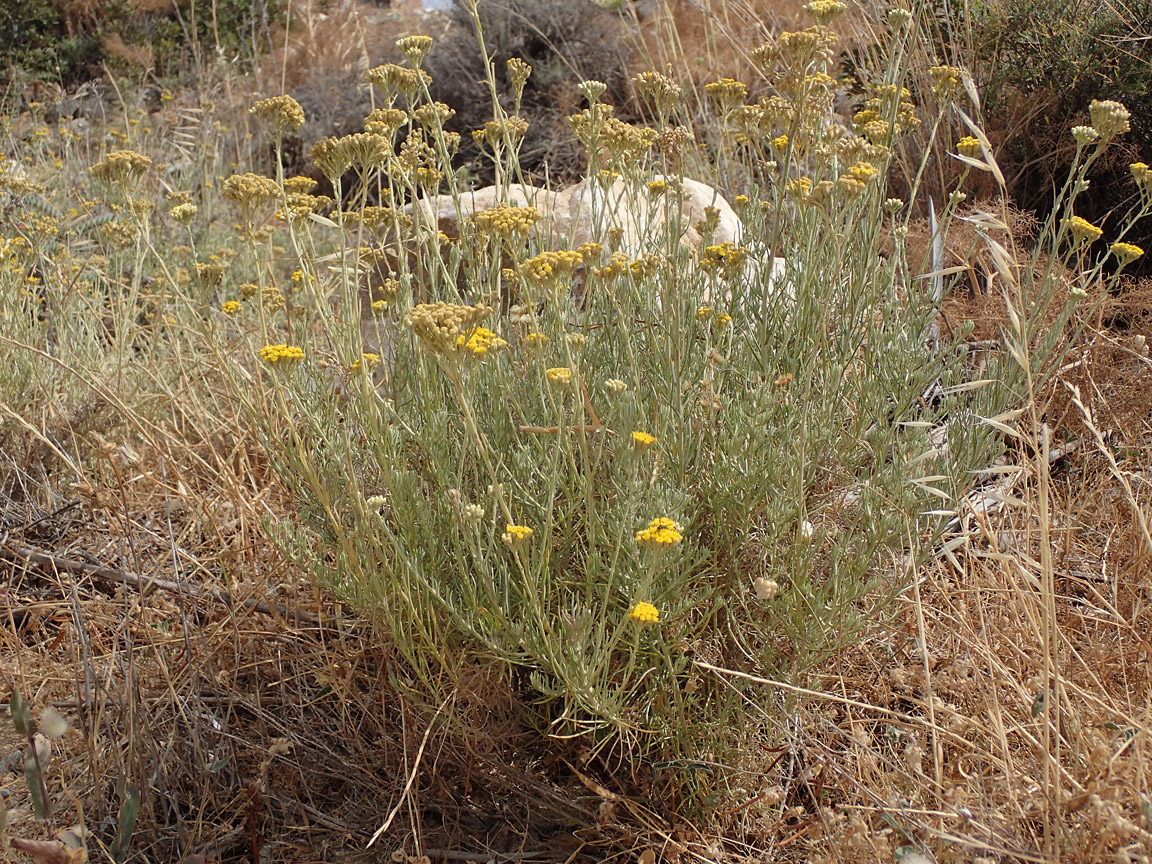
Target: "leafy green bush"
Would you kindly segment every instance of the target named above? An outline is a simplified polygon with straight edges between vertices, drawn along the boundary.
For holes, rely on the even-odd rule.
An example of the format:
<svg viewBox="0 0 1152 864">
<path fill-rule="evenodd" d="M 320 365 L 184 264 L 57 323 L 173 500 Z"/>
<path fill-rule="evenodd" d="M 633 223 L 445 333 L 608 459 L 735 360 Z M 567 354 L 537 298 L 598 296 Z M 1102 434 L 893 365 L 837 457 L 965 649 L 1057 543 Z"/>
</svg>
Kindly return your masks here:
<svg viewBox="0 0 1152 864">
<path fill-rule="evenodd" d="M 1123 4 L 1084 2 L 1077 0 L 996 0 L 973 6 L 969 21 L 972 35 L 971 62 L 983 97 L 989 132 L 1009 180 L 1008 191 L 1022 208 L 1046 213 L 1052 202 L 1052 189 L 1069 170 L 1076 149 L 1067 134 L 1068 123 L 1086 122 L 1089 106 L 1094 99 L 1121 99 L 1131 111 L 1131 137 L 1104 160 L 1095 174 L 1092 200 L 1084 202 L 1086 217 L 1105 220 L 1113 210 L 1122 210 L 1132 200 L 1128 163 L 1152 158 L 1152 40 L 1148 40 L 1148 23 L 1152 18 L 1152 1 L 1144 0 Z M 1145 220 L 1136 226 L 1133 238 L 1144 245 L 1152 245 L 1152 221 Z M 1148 265 L 1140 261 L 1138 271 Z"/>
<path fill-rule="evenodd" d="M 140 50 L 151 56 L 152 71 L 164 78 L 200 68 L 213 56 L 248 58 L 269 49 L 270 27 L 284 24 L 289 0 L 219 0 L 210 4 L 196 4 L 189 0 L 180 0 L 174 8 L 143 12 L 130 0 L 109 0 L 96 4 L 29 0 L 0 6 L 0 47 L 6 59 L 5 76 L 55 82 L 67 87 L 102 74 L 105 62 L 116 66 L 116 56 L 107 49 L 110 43 Z"/>
</svg>

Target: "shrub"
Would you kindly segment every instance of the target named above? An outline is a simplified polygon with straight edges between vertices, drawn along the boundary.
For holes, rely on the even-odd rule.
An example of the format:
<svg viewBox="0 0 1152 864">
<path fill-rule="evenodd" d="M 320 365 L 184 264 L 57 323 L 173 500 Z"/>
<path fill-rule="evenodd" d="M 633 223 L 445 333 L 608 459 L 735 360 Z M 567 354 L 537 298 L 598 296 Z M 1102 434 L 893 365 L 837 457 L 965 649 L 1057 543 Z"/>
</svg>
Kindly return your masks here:
<svg viewBox="0 0 1152 864">
<path fill-rule="evenodd" d="M 290 359 L 268 316 L 248 332 L 250 356 L 265 358 L 254 389 L 236 380 L 280 473 L 299 496 L 301 518 L 268 525 L 284 553 L 326 586 L 373 616 L 434 694 L 459 653 L 498 658 L 529 673 L 541 731 L 628 743 L 656 759 L 732 747 L 747 734 L 739 691 L 699 681 L 695 660 L 797 680 L 883 610 L 939 524 L 935 501 L 954 501 L 997 451 L 990 430 L 976 419 L 1002 410 L 1008 391 L 987 381 L 969 384 L 963 342 L 931 340 L 938 300 L 929 281 L 911 281 L 902 243 L 887 261 L 874 254 L 882 226 L 906 232 L 905 204 L 887 200 L 883 176 L 892 138 L 914 126 L 916 108 L 895 84 L 879 88 L 859 133 L 836 143 L 823 52 L 802 47 L 790 53 L 761 55 L 788 100 L 748 106 L 736 81 L 710 86 L 732 152 L 741 154 L 755 183 L 739 201 L 747 230 L 738 247 L 711 242 L 715 226 L 650 223 L 639 246 L 610 259 L 613 237 L 606 223 L 595 247 L 555 251 L 523 229 L 541 214 L 513 207 L 504 226 L 478 219 L 452 240 L 402 214 L 404 206 L 444 185 L 454 194 L 453 143 L 432 123 L 414 124 L 400 159 L 365 158 L 361 138 L 334 139 L 317 152 L 319 166 L 336 183 L 351 166 L 362 190 L 385 189 L 384 224 L 396 257 L 394 287 L 376 312 L 388 351 L 364 353 L 356 294 L 365 263 L 359 247 L 378 230 L 380 214 L 340 216 L 335 269 L 304 255 L 300 283 L 320 330 L 300 330 Z M 677 195 L 677 155 L 692 143 L 670 127 L 650 136 L 611 117 L 600 85 L 580 85 L 591 105 L 569 119 L 588 149 L 587 177 L 620 177 L 630 201 Z M 517 144 L 507 138 L 492 156 L 498 177 L 518 177 Z M 432 98 L 430 87 L 384 92 L 385 105 L 404 109 Z M 769 283 L 766 248 L 786 250 L 786 282 Z M 318 245 L 306 222 L 294 222 L 294 248 Z M 705 236 L 697 255 L 678 240 L 688 226 Z M 394 69 L 369 74 L 379 81 L 419 80 Z M 262 273 L 268 252 L 254 242 L 249 255 Z M 515 128 L 499 104 L 490 106 L 506 131 Z M 579 305 L 569 282 L 584 273 Z M 996 370 L 989 381 L 1011 384 L 1009 373 Z"/>
<path fill-rule="evenodd" d="M 5 75 L 57 82 L 67 88 L 102 74 L 105 62 L 117 67 L 118 58 L 133 67 L 143 62 L 148 70 L 164 78 L 193 69 L 199 70 L 214 53 L 230 58 L 249 58 L 268 49 L 271 27 L 284 24 L 289 0 L 219 0 L 207 6 L 184 0 L 173 3 L 143 3 L 136 0 L 104 0 L 94 3 L 46 0 L 4 4 L 0 12 L 0 47 L 6 59 Z"/>
<path fill-rule="evenodd" d="M 454 0 L 450 14 L 456 36 L 436 43 L 425 64 L 433 78 L 432 97 L 452 104 L 458 113 L 447 128 L 465 133 L 460 157 L 484 183 L 492 181 L 491 167 L 466 135 L 493 118 L 490 92 L 486 84 L 485 53 L 476 49 L 477 27 L 483 35 L 484 47 L 495 71 L 496 92 L 504 110 L 512 111 L 510 85 L 505 62 L 515 56 L 531 64 L 534 72 L 524 88 L 520 112 L 529 122 L 520 155 L 520 168 L 528 175 L 542 179 L 547 173 L 557 185 L 577 179 L 582 166 L 579 149 L 567 129 L 563 118 L 580 108 L 578 82 L 595 78 L 608 85 L 608 99 L 622 105 L 628 94 L 627 72 L 630 54 L 627 32 L 619 16 L 589 0 L 559 3 L 548 0 L 512 0 L 508 2 L 476 4 L 476 21 L 466 0 Z"/>
<path fill-rule="evenodd" d="M 1001 0 L 975 6 L 970 19 L 973 37 L 971 60 L 983 96 L 990 136 L 998 143 L 997 153 L 1009 178 L 1009 192 L 1021 207 L 1045 214 L 1052 203 L 1052 190 L 1071 166 L 1076 147 L 1067 134 L 1067 124 L 1087 122 L 1089 104 L 1095 99 L 1122 99 L 1131 111 L 1131 137 L 1105 158 L 1094 175 L 1093 196 L 1084 202 L 1085 216 L 1100 222 L 1132 201 L 1128 163 L 1152 158 L 1152 44 L 1147 37 L 1147 22 L 1152 19 L 1152 2 L 1142 0 L 1122 5 L 1073 1 Z M 1142 221 L 1132 236 L 1138 243 L 1152 244 L 1152 222 Z M 1143 271 L 1148 262 L 1139 262 L 1135 272 Z"/>
</svg>

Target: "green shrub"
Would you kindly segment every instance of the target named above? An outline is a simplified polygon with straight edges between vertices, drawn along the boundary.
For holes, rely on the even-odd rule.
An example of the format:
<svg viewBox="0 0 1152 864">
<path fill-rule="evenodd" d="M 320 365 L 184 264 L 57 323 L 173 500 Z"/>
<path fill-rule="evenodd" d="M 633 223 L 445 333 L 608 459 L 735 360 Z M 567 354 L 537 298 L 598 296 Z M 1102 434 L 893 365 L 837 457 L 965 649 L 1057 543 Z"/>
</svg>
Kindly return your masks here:
<svg viewBox="0 0 1152 864">
<path fill-rule="evenodd" d="M 699 678 L 697 659 L 796 681 L 883 611 L 936 530 L 940 501 L 954 502 L 997 451 L 989 429 L 977 420 L 1005 407 L 1007 375 L 970 385 L 963 342 L 930 340 L 937 309 L 929 281 L 911 281 L 902 245 L 886 260 L 874 254 L 884 224 L 903 237 L 905 204 L 887 200 L 883 178 L 891 137 L 910 125 L 915 110 L 892 84 L 875 91 L 874 120 L 886 129 L 838 141 L 824 52 L 806 52 L 797 36 L 794 53 L 763 56 L 791 101 L 770 111 L 745 105 L 734 83 L 710 88 L 731 143 L 756 182 L 739 201 L 748 231 L 739 248 L 713 243 L 707 224 L 698 258 L 678 241 L 687 224 L 642 227 L 643 249 L 611 260 L 610 215 L 595 248 L 583 248 L 569 261 L 586 279 L 576 306 L 564 260 L 523 232 L 502 234 L 480 220 L 447 243 L 434 227 L 399 220 L 400 207 L 455 177 L 442 157 L 454 148 L 433 125 L 408 137 L 429 144 L 418 176 L 410 159 L 362 162 L 360 189 L 384 189 L 396 266 L 394 292 L 376 314 L 388 350 L 375 378 L 363 346 L 358 291 L 365 241 L 380 237 L 356 219 L 341 219 L 335 256 L 316 266 L 317 230 L 298 222 L 306 306 L 323 324 L 299 330 L 290 346 L 263 312 L 247 350 L 266 361 L 252 388 L 237 380 L 280 473 L 299 496 L 300 518 L 269 525 L 283 552 L 327 587 L 373 616 L 434 694 L 460 654 L 497 658 L 529 672 L 541 731 L 629 742 L 655 758 L 694 756 L 736 745 L 747 733 L 741 691 Z M 591 84 L 593 106 L 576 115 L 572 126 L 589 146 L 587 177 L 620 175 L 632 202 L 676 193 L 678 151 L 671 134 L 658 154 L 638 129 L 614 122 Z M 360 139 L 347 138 L 322 153 L 329 175 L 364 158 Z M 768 288 L 768 260 L 745 268 L 725 262 L 785 249 L 788 279 Z M 517 177 L 517 144 L 506 140 L 493 156 L 497 177 Z M 266 270 L 269 251 L 255 243 L 250 254 L 258 272 Z M 897 83 L 906 72 L 895 62 L 888 75 Z"/>
<path fill-rule="evenodd" d="M 285 24 L 288 0 L 219 0 L 210 4 L 181 0 L 175 8 L 154 12 L 142 11 L 130 0 L 111 0 L 91 5 L 29 0 L 25 2 L 4 4 L 0 11 L 0 47 L 6 59 L 5 76 L 58 83 L 67 88 L 103 74 L 104 63 L 119 69 L 117 53 L 108 51 L 110 43 L 151 58 L 152 72 L 164 78 L 199 69 L 214 56 L 246 60 L 270 48 L 271 28 Z"/>
</svg>

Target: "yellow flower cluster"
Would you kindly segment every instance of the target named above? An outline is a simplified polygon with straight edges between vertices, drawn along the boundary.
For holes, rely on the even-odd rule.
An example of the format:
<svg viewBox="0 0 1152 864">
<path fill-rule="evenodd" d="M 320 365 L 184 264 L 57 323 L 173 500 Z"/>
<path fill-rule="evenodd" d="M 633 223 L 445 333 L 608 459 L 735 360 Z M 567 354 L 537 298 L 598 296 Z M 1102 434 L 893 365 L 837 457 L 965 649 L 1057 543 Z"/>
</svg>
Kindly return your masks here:
<svg viewBox="0 0 1152 864">
<path fill-rule="evenodd" d="M 636 533 L 635 540 L 639 546 L 654 549 L 658 551 L 668 549 L 682 541 L 681 526 L 670 519 L 663 517 L 659 517 L 650 521 L 648 527 Z"/>
<path fill-rule="evenodd" d="M 537 332 L 530 332 L 524 338 L 524 344 L 527 349 L 534 350 L 541 348 L 549 342 L 550 338 L 545 334 Z"/>
<path fill-rule="evenodd" d="M 295 132 L 305 123 L 305 116 L 302 107 L 293 97 L 286 95 L 281 95 L 260 100 L 253 104 L 250 113 L 263 121 L 272 123 L 277 135 L 283 135 L 288 132 Z"/>
<path fill-rule="evenodd" d="M 513 57 L 507 61 L 506 66 L 514 89 L 521 91 L 525 85 L 532 72 L 532 66 L 521 58 L 517 57 Z"/>
<path fill-rule="evenodd" d="M 973 158 L 978 158 L 982 156 L 982 148 L 979 140 L 972 136 L 966 136 L 957 141 L 957 152 L 961 155 Z"/>
<path fill-rule="evenodd" d="M 1117 242 L 1112 244 L 1109 248 L 1113 255 L 1115 255 L 1122 265 L 1129 263 L 1143 256 L 1144 250 L 1139 246 L 1125 242 Z"/>
<path fill-rule="evenodd" d="M 483 359 L 488 353 L 497 351 L 507 346 L 507 342 L 499 337 L 492 331 L 484 327 L 477 327 L 467 339 L 462 335 L 457 339 L 457 347 L 463 350 L 477 359 Z"/>
<path fill-rule="evenodd" d="M 580 252 L 573 250 L 545 251 L 525 261 L 521 266 L 521 273 L 530 282 L 539 287 L 546 288 L 557 288 L 568 281 L 577 267 L 583 264 L 583 257 Z"/>
<path fill-rule="evenodd" d="M 369 133 L 381 135 L 390 139 L 394 136 L 396 132 L 408 122 L 408 114 L 404 110 L 393 108 L 373 109 L 364 119 L 364 130 Z"/>
<path fill-rule="evenodd" d="M 420 92 L 422 83 L 425 86 L 431 83 L 431 78 L 424 70 L 411 69 L 394 64 L 385 64 L 371 69 L 366 73 L 367 80 L 381 90 L 386 100 L 386 107 L 390 107 L 398 94 L 411 99 Z"/>
<path fill-rule="evenodd" d="M 304 351 L 300 348 L 282 343 L 274 345 L 270 344 L 260 348 L 259 357 L 267 364 L 273 366 L 292 366 L 304 359 Z"/>
<path fill-rule="evenodd" d="M 369 371 L 379 364 L 381 359 L 379 354 L 371 352 L 365 352 L 349 367 L 349 371 L 354 374 L 359 372 L 363 369 Z"/>
<path fill-rule="evenodd" d="M 197 214 L 198 210 L 197 206 L 192 203 L 180 203 L 170 209 L 169 214 L 175 221 L 187 226 Z"/>
<path fill-rule="evenodd" d="M 932 93 L 939 102 L 943 103 L 951 101 L 963 84 L 962 71 L 953 66 L 941 65 L 930 67 L 929 72 Z"/>
<path fill-rule="evenodd" d="M 221 311 L 230 316 L 233 316 L 242 310 L 242 305 L 239 301 L 231 300 L 223 303 L 221 307 Z"/>
<path fill-rule="evenodd" d="M 333 204 L 334 200 L 327 196 L 316 196 L 308 194 L 288 192 L 286 196 L 286 207 L 277 211 L 276 215 L 279 219 L 297 224 L 301 223 L 313 213 L 321 212 Z"/>
<path fill-rule="evenodd" d="M 541 219 L 541 213 L 534 207 L 514 207 L 506 203 L 501 203 L 496 207 L 473 214 L 469 219 L 478 232 L 508 241 L 515 239 L 523 241 L 532 229 Z"/>
<path fill-rule="evenodd" d="M 890 134 L 894 136 L 917 128 L 921 122 L 915 113 L 915 105 L 911 100 L 910 90 L 892 85 L 886 85 L 879 88 L 879 95 L 866 100 L 864 109 L 853 116 L 853 123 L 857 134 L 865 137 L 875 145 L 886 144 Z M 894 128 L 886 119 L 894 108 L 896 115 Z"/>
<path fill-rule="evenodd" d="M 566 389 L 571 385 L 572 377 L 572 372 L 570 368 L 564 367 L 553 367 L 546 370 L 546 377 L 550 383 L 560 389 Z"/>
<path fill-rule="evenodd" d="M 241 175 L 234 175 L 225 179 L 221 188 L 221 196 L 237 204 L 244 219 L 250 219 L 259 208 L 280 197 L 280 188 L 274 180 L 252 173 L 246 173 Z"/>
<path fill-rule="evenodd" d="M 820 23 L 799 32 L 783 32 L 778 36 L 779 57 L 786 68 L 794 73 L 801 73 L 815 63 L 823 63 L 830 60 L 836 40 L 835 35 Z"/>
<path fill-rule="evenodd" d="M 501 537 L 502 541 L 511 548 L 516 548 L 522 544 L 530 538 L 534 532 L 530 527 L 508 523 L 505 531 Z"/>
<path fill-rule="evenodd" d="M 507 141 L 514 145 L 522 139 L 529 126 L 529 122 L 519 117 L 509 117 L 504 119 L 487 121 L 483 128 L 474 130 L 472 134 L 473 141 L 479 146 L 487 145 L 491 150 Z"/>
<path fill-rule="evenodd" d="M 785 185 L 785 193 L 788 197 L 800 200 L 806 198 L 811 190 L 812 186 L 811 180 L 805 176 L 797 179 L 789 180 Z"/>
<path fill-rule="evenodd" d="M 1146 163 L 1140 162 L 1130 164 L 1130 170 L 1141 194 L 1152 194 L 1152 171 Z"/>
<path fill-rule="evenodd" d="M 586 265 L 592 265 L 600 261 L 604 249 L 603 244 L 594 242 L 585 242 L 575 249 L 581 256 Z"/>
<path fill-rule="evenodd" d="M 648 450 L 656 443 L 657 439 L 649 433 L 637 430 L 632 432 L 632 438 L 635 449 L 642 452 Z"/>
<path fill-rule="evenodd" d="M 658 623 L 659 619 L 659 610 L 652 604 L 642 600 L 634 605 L 628 614 L 629 619 L 634 620 L 642 624 L 654 623 Z"/>
<path fill-rule="evenodd" d="M 802 7 L 812 18 L 817 24 L 824 25 L 846 11 L 847 6 L 837 0 L 813 0 Z"/>
<path fill-rule="evenodd" d="M 479 304 L 472 306 L 445 303 L 441 301 L 433 304 L 418 304 L 405 317 L 405 323 L 417 336 L 426 349 L 435 354 L 447 357 L 457 356 L 465 343 L 459 342 L 462 336 L 473 331 L 479 323 L 492 313 L 492 307 Z"/>
<path fill-rule="evenodd" d="M 613 106 L 597 102 L 592 102 L 589 107 L 576 114 L 567 116 L 565 119 L 574 134 L 580 142 L 591 149 L 595 146 L 601 129 L 614 110 Z"/>
<path fill-rule="evenodd" d="M 1130 130 L 1130 113 L 1122 103 L 1112 100 L 1094 100 L 1090 103 L 1089 111 L 1093 127 L 1106 142 L 1118 135 L 1126 133 Z"/>
<path fill-rule="evenodd" d="M 649 71 L 633 76 L 632 81 L 640 98 L 652 104 L 659 115 L 663 116 L 669 113 L 681 95 L 682 91 L 681 87 L 670 78 L 658 72 Z"/>
<path fill-rule="evenodd" d="M 663 260 L 658 254 L 647 254 L 630 262 L 628 266 L 628 271 L 635 279 L 644 279 L 653 276 L 659 269 Z"/>
<path fill-rule="evenodd" d="M 748 250 L 729 241 L 705 247 L 700 256 L 699 266 L 702 271 L 710 275 L 718 275 L 722 278 L 729 281 L 738 278 L 744 271 L 744 267 L 748 257 Z"/>
<path fill-rule="evenodd" d="M 743 102 L 748 92 L 747 86 L 740 81 L 725 77 L 705 85 L 705 91 L 718 105 L 723 113 L 728 113 Z"/>
<path fill-rule="evenodd" d="M 624 171 L 634 167 L 650 152 L 658 137 L 658 133 L 654 129 L 637 127 L 612 117 L 608 117 L 600 129 L 597 142 L 606 156 L 604 163 L 620 171 Z"/>
<path fill-rule="evenodd" d="M 222 265 L 211 263 L 196 263 L 196 277 L 198 282 L 202 285 L 209 287 L 217 287 L 222 284 L 225 270 Z"/>
<path fill-rule="evenodd" d="M 433 43 L 433 39 L 425 35 L 410 35 L 396 40 L 395 44 L 413 64 L 418 66 L 422 61 L 429 51 Z"/>
<path fill-rule="evenodd" d="M 1078 246 L 1086 242 L 1091 243 L 1099 239 L 1103 234 L 1103 230 L 1079 216 L 1073 216 L 1066 221 L 1066 225 L 1073 238 L 1073 246 Z"/>
<path fill-rule="evenodd" d="M 88 169 L 90 174 L 97 180 L 108 185 L 128 186 L 137 183 L 144 175 L 153 162 L 150 158 L 134 151 L 126 150 L 118 150 L 107 154 L 104 158 Z"/>
</svg>

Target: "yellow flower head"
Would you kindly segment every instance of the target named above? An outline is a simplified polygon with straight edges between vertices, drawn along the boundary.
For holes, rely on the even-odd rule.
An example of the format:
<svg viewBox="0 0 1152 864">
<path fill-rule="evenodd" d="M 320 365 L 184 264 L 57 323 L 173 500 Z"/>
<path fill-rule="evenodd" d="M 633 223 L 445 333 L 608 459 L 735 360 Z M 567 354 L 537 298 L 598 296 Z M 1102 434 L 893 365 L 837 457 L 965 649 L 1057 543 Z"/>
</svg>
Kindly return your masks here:
<svg viewBox="0 0 1152 864">
<path fill-rule="evenodd" d="M 748 93 L 747 86 L 741 82 L 731 78 L 722 78 L 717 81 L 705 85 L 705 92 L 717 102 L 722 112 L 727 113 L 743 102 Z"/>
<path fill-rule="evenodd" d="M 366 352 L 361 355 L 361 358 L 354 362 L 350 368 L 350 372 L 354 373 L 358 373 L 361 369 L 370 370 L 380 363 L 380 355 L 370 352 Z"/>
<path fill-rule="evenodd" d="M 523 343 L 526 348 L 533 351 L 542 348 L 550 341 L 550 337 L 542 333 L 536 332 L 530 332 L 524 338 Z"/>
<path fill-rule="evenodd" d="M 415 66 L 419 66 L 433 44 L 433 39 L 425 35 L 413 35 L 398 39 L 395 44 Z"/>
<path fill-rule="evenodd" d="M 523 240 L 542 217 L 539 211 L 532 207 L 515 207 L 502 202 L 497 207 L 475 213 L 469 218 L 472 224 L 480 234 L 487 234 L 508 241 L 515 239 Z"/>
<path fill-rule="evenodd" d="M 1099 239 L 1103 235 L 1103 230 L 1079 216 L 1074 216 L 1066 221 L 1066 225 L 1073 238 L 1073 245 L 1078 246 L 1086 242 L 1091 243 Z"/>
<path fill-rule="evenodd" d="M 680 525 L 665 517 L 658 517 L 650 522 L 647 528 L 635 534 L 635 540 L 638 545 L 658 551 L 666 550 L 681 542 L 682 537 Z"/>
<path fill-rule="evenodd" d="M 506 530 L 501 537 L 502 541 L 511 548 L 516 548 L 521 545 L 531 537 L 533 533 L 532 529 L 526 526 L 511 524 L 506 524 Z"/>
<path fill-rule="evenodd" d="M 1134 180 L 1142 193 L 1147 193 L 1152 192 L 1152 171 L 1146 163 L 1141 162 L 1137 162 L 1130 165 L 1130 170 Z"/>
<path fill-rule="evenodd" d="M 462 350 L 468 350 L 465 346 L 481 320 L 489 316 L 493 311 L 492 307 L 482 305 L 468 306 L 439 302 L 432 304 L 421 304 L 412 308 L 405 318 L 405 322 L 420 340 L 425 349 L 435 354 L 447 357 L 457 357 Z"/>
<path fill-rule="evenodd" d="M 642 624 L 658 623 L 659 619 L 659 610 L 652 604 L 642 600 L 634 605 L 628 614 L 629 618 Z"/>
<path fill-rule="evenodd" d="M 231 300 L 222 304 L 221 309 L 227 315 L 232 316 L 241 310 L 242 305 L 239 301 Z"/>
<path fill-rule="evenodd" d="M 280 343 L 276 345 L 269 344 L 261 348 L 259 353 L 260 359 L 271 366 L 293 366 L 304 359 L 304 353 L 301 348 Z"/>
<path fill-rule="evenodd" d="M 931 83 L 931 89 L 935 97 L 941 102 L 950 101 L 963 84 L 962 73 L 958 68 L 946 65 L 930 67 L 929 72 Z"/>
<path fill-rule="evenodd" d="M 1093 100 L 1089 107 L 1092 126 L 1106 142 L 1117 135 L 1127 133 L 1130 129 L 1130 113 L 1122 103 L 1112 100 Z"/>
<path fill-rule="evenodd" d="M 1129 263 L 1139 258 L 1144 254 L 1144 250 L 1137 245 L 1124 242 L 1117 242 L 1110 245 L 1110 250 L 1119 260 L 1122 265 Z"/>
<path fill-rule="evenodd" d="M 648 71 L 631 78 L 641 99 L 651 103 L 656 109 L 658 114 L 667 115 L 681 95 L 683 89 L 670 78 L 657 72 Z"/>
<path fill-rule="evenodd" d="M 813 0 L 802 7 L 818 25 L 825 25 L 831 20 L 843 13 L 847 7 L 844 3 L 833 0 Z"/>
<path fill-rule="evenodd" d="M 280 95 L 257 101 L 250 110 L 251 114 L 259 119 L 272 123 L 277 135 L 281 136 L 289 132 L 296 132 L 305 123 L 305 116 L 302 107 L 292 96 Z"/>
<path fill-rule="evenodd" d="M 182 203 L 176 205 L 169 211 L 169 215 L 177 222 L 187 225 L 196 216 L 198 209 L 196 205 L 192 203 Z"/>
<path fill-rule="evenodd" d="M 546 370 L 546 376 L 551 384 L 560 389 L 566 389 L 571 385 L 572 375 L 571 369 L 564 367 L 554 367 Z"/>
<path fill-rule="evenodd" d="M 973 158 L 981 157 L 982 153 L 981 145 L 979 140 L 972 136 L 966 136 L 957 141 L 957 152 L 962 155 Z"/>
<path fill-rule="evenodd" d="M 643 452 L 651 448 L 656 443 L 657 439 L 651 434 L 641 431 L 632 431 L 633 444 L 636 450 Z"/>
<path fill-rule="evenodd" d="M 499 337 L 492 331 L 484 327 L 477 327 L 467 339 L 462 334 L 457 340 L 457 348 L 461 348 L 476 359 L 483 359 L 490 351 L 495 352 L 507 346 L 507 342 Z"/>
<path fill-rule="evenodd" d="M 748 250 L 729 241 L 705 247 L 700 256 L 700 269 L 709 274 L 717 274 L 727 280 L 735 279 L 743 272 L 745 263 L 748 257 Z"/>
</svg>

